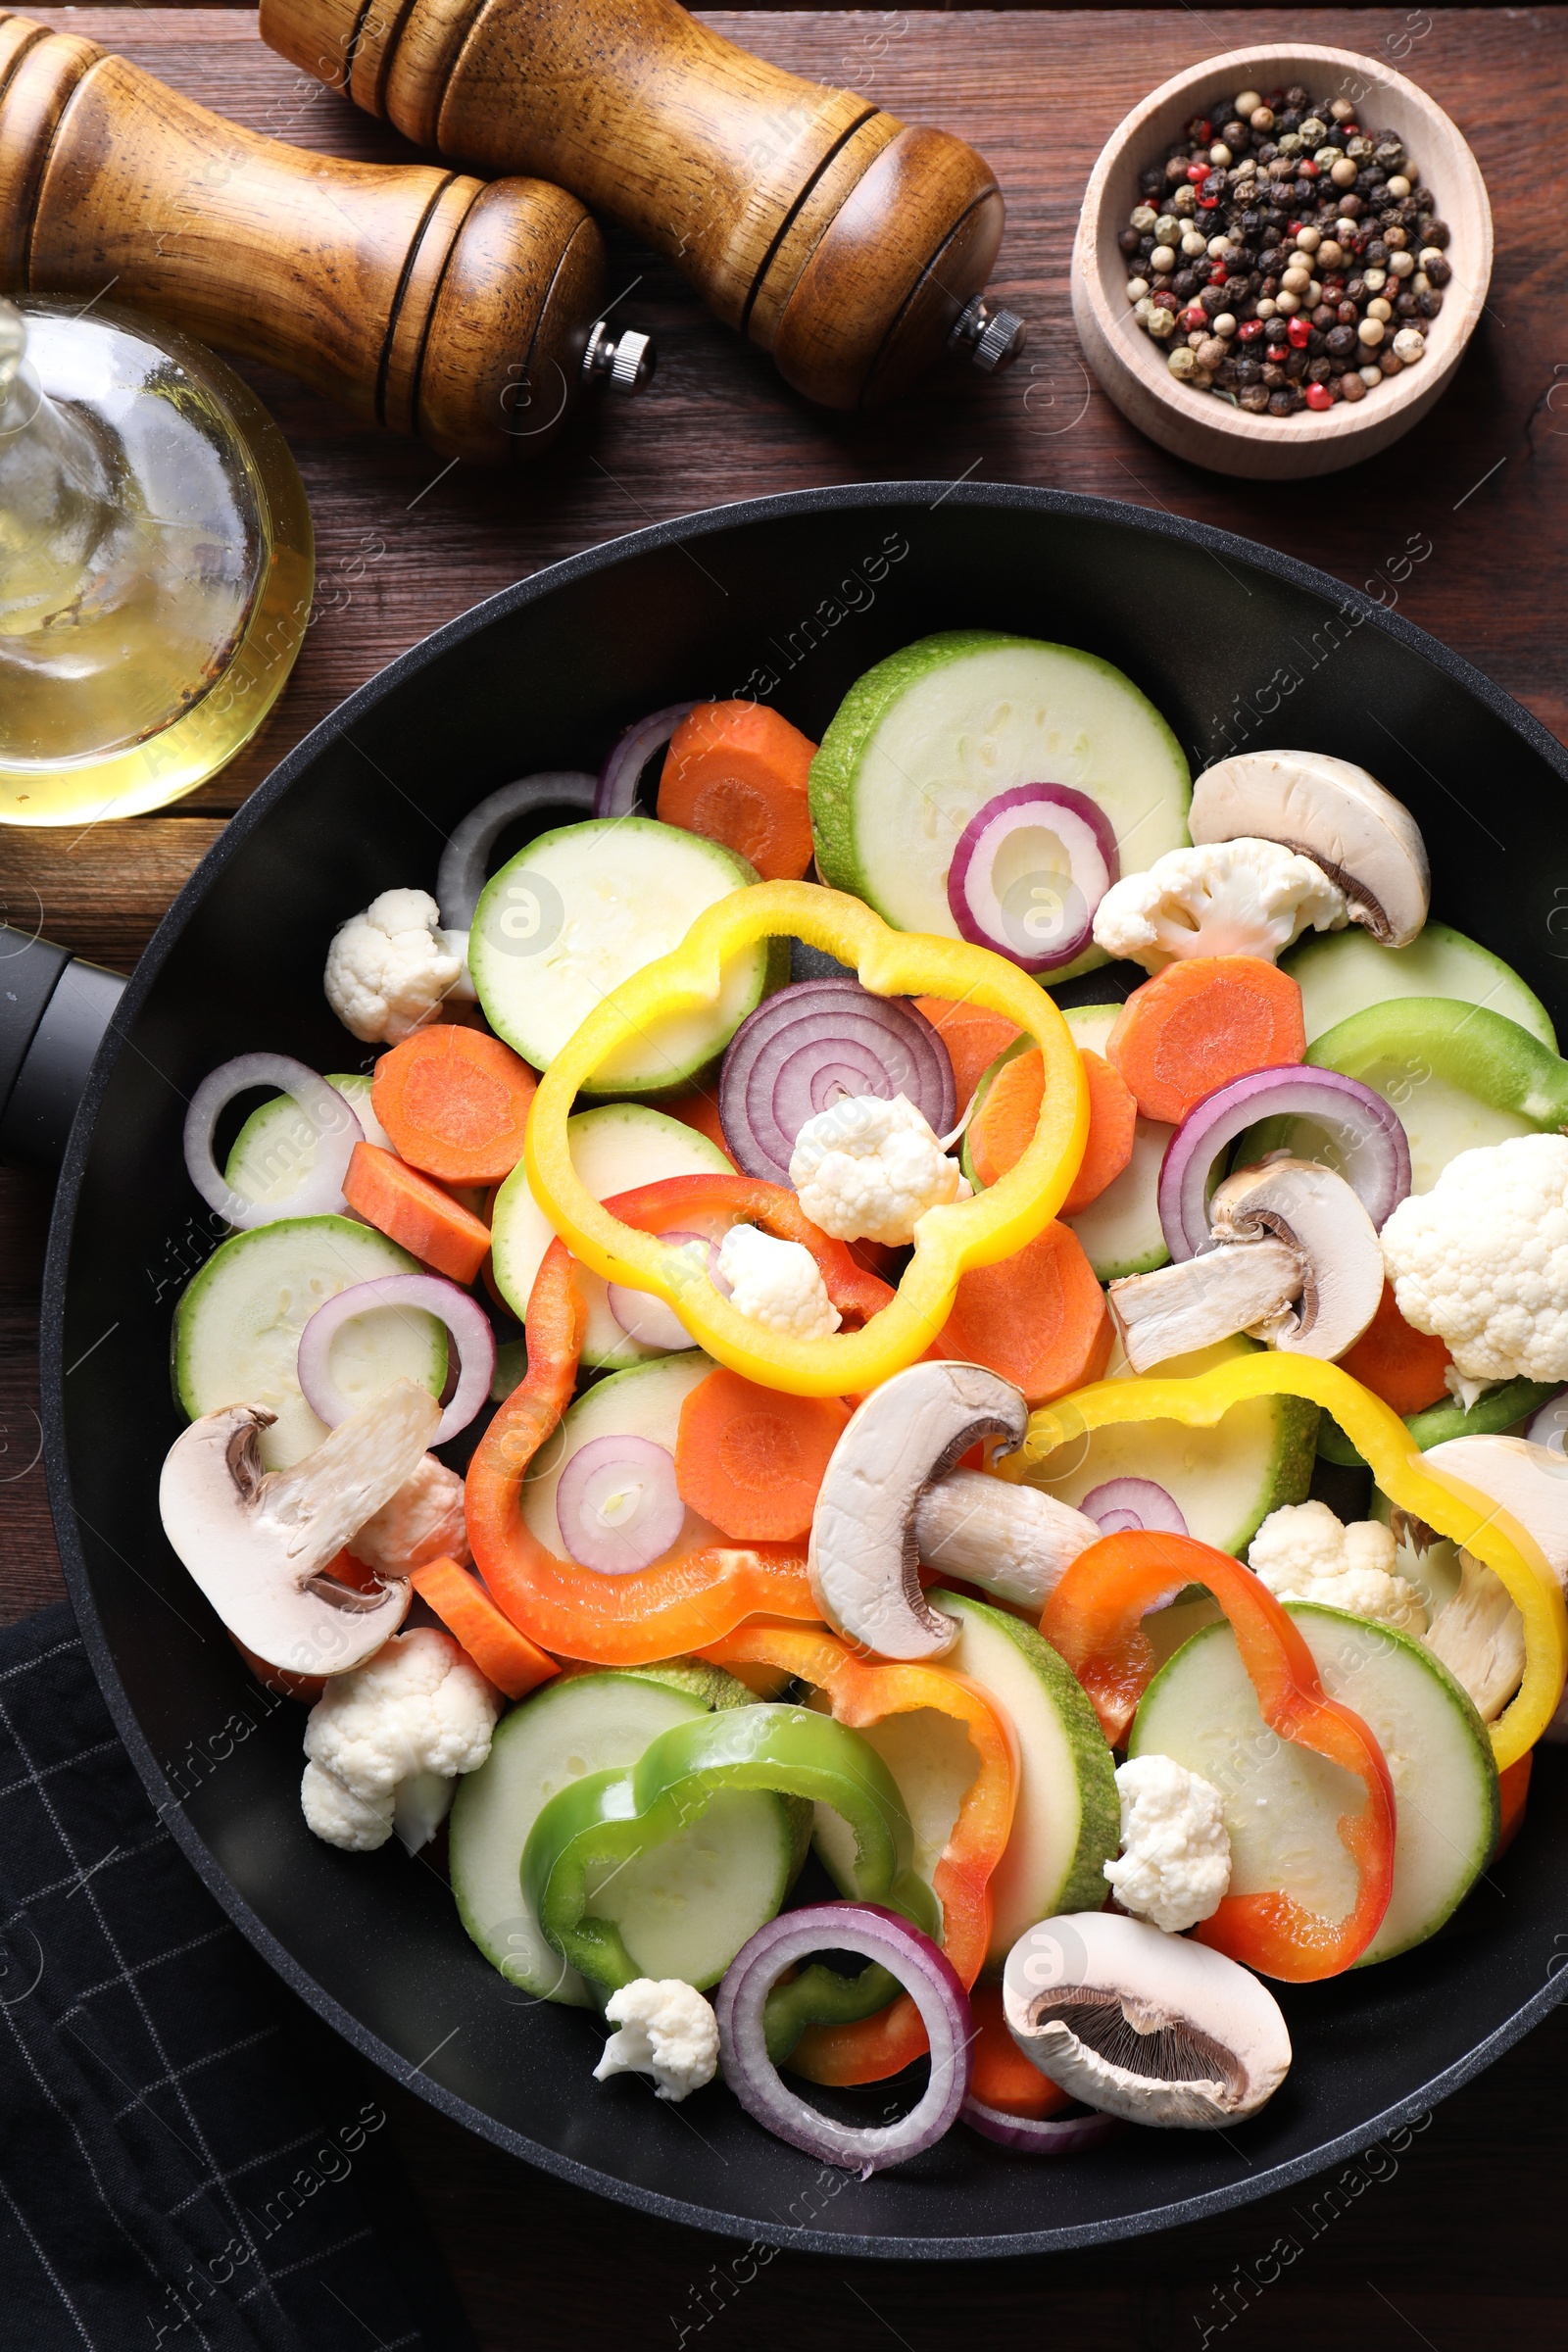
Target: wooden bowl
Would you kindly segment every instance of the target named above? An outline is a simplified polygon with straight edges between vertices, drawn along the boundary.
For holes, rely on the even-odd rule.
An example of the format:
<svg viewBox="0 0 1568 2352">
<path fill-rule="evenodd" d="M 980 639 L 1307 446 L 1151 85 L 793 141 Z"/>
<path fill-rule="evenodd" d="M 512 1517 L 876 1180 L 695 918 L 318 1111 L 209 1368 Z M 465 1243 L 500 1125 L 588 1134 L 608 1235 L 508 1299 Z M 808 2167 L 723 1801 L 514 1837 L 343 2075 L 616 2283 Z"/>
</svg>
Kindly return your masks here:
<svg viewBox="0 0 1568 2352">
<path fill-rule="evenodd" d="M 1410 80 L 1366 57 L 1331 46 L 1257 46 L 1224 52 L 1165 81 L 1124 119 L 1102 150 L 1089 182 L 1074 249 L 1071 289 L 1074 319 L 1088 361 L 1106 395 L 1139 429 L 1179 457 L 1221 472 L 1250 478 L 1295 479 L 1339 470 L 1389 447 L 1432 408 L 1453 374 L 1486 302 L 1494 249 L 1491 208 L 1477 161 L 1464 137 L 1443 110 Z M 1139 175 L 1199 113 L 1221 122 L 1236 92 L 1251 87 L 1266 90 L 1301 82 L 1325 107 L 1342 94 L 1355 105 L 1363 131 L 1390 131 L 1404 143 L 1452 233 L 1446 254 L 1453 273 L 1438 317 L 1422 323 L 1428 347 L 1421 361 L 1373 390 L 1363 402 L 1283 418 L 1253 416 L 1211 395 L 1188 390 L 1169 374 L 1166 352 L 1138 325 L 1126 296 L 1127 266 L 1116 240 L 1139 197 Z"/>
</svg>

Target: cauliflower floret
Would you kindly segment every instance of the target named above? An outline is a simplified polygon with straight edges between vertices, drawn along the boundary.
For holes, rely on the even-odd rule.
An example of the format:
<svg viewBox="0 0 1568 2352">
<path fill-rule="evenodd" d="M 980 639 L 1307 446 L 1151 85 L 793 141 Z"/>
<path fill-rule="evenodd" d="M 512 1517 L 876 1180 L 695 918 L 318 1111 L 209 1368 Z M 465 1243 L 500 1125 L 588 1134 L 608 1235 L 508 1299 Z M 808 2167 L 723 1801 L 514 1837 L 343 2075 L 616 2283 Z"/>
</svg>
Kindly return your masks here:
<svg viewBox="0 0 1568 2352">
<path fill-rule="evenodd" d="M 466 968 L 467 933 L 441 931 L 438 903 L 422 890 L 395 889 L 381 893 L 365 911 L 344 922 L 331 942 L 323 977 L 327 1001 L 342 1023 L 361 1041 L 396 1044 L 432 1018 L 448 997 L 471 1000 L 474 992 Z"/>
<path fill-rule="evenodd" d="M 890 1101 L 872 1096 L 846 1097 L 805 1123 L 797 1135 L 790 1164 L 790 1179 L 806 1215 L 822 1231 L 841 1240 L 870 1239 L 893 1247 L 910 1242 L 918 1219 L 930 1208 L 966 1197 L 970 1188 L 920 1111 L 901 1094 Z"/>
<path fill-rule="evenodd" d="M 1523 1376 L 1542 1383 L 1568 1380 L 1568 1137 L 1541 1133 L 1460 1152 L 1442 1170 L 1431 1192 L 1401 1200 L 1381 1231 L 1385 1262 L 1400 1313 L 1415 1329 L 1442 1338 L 1463 1382 L 1487 1384 Z"/>
<path fill-rule="evenodd" d="M 1168 852 L 1150 868 L 1117 881 L 1101 900 L 1094 917 L 1095 943 L 1112 956 L 1132 958 L 1152 974 L 1176 959 L 1197 956 L 1249 955 L 1271 960 L 1309 926 L 1321 931 L 1344 928 L 1349 916 L 1347 896 L 1312 860 L 1274 842 L 1245 837 Z"/>
<path fill-rule="evenodd" d="M 466 1532 L 464 1480 L 427 1452 L 419 1466 L 391 1498 L 352 1538 L 349 1548 L 355 1558 L 386 1577 L 399 1578 L 443 1555 L 466 1566 L 470 1557 Z"/>
<path fill-rule="evenodd" d="M 449 1779 L 476 1769 L 488 1756 L 499 1701 L 488 1682 L 450 1636 L 430 1627 L 390 1639 L 363 1668 L 330 1679 L 307 1721 L 304 1743 L 308 1760 L 301 1788 L 306 1822 L 319 1838 L 352 1850 L 371 1850 L 389 1837 L 402 1785 L 424 1773 Z"/>
<path fill-rule="evenodd" d="M 1266 1517 L 1250 1544 L 1248 1564 L 1277 1597 L 1333 1606 L 1359 1617 L 1381 1621 L 1415 1635 L 1425 1634 L 1428 1616 L 1418 1592 L 1408 1581 L 1393 1572 L 1397 1550 L 1392 1530 L 1372 1520 L 1343 1524 L 1325 1503 L 1315 1500 L 1282 1507 Z"/>
<path fill-rule="evenodd" d="M 831 1303 L 820 1272 L 809 1250 L 800 1243 L 782 1240 L 744 1224 L 733 1227 L 720 1244 L 716 1269 L 738 1312 L 767 1329 L 797 1340 L 811 1340 L 829 1337 L 840 1327 L 841 1315 Z"/>
<path fill-rule="evenodd" d="M 659 2098 L 677 2103 L 712 2080 L 717 2069 L 718 2037 L 715 2013 L 704 1996 L 684 1981 L 639 1978 L 612 1993 L 605 2009 L 607 2020 L 620 2029 L 608 2039 L 593 2077 L 598 2082 L 628 2071 L 653 2074 Z"/>
<path fill-rule="evenodd" d="M 1103 1873 L 1123 1909 L 1168 1933 L 1179 1934 L 1212 1915 L 1229 1888 L 1233 1859 L 1218 1789 L 1166 1755 L 1148 1753 L 1119 1766 L 1114 1776 L 1120 1804 L 1121 1858 L 1103 1863 Z"/>
</svg>

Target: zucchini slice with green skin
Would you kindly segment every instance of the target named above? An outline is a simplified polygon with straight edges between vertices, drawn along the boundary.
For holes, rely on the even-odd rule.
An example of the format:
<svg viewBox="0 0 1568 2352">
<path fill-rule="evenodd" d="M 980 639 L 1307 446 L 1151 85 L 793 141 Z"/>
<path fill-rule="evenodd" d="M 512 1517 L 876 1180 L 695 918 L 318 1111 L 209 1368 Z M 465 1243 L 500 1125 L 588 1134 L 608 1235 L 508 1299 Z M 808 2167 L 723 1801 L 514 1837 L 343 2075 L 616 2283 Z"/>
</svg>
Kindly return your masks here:
<svg viewBox="0 0 1568 2352">
<path fill-rule="evenodd" d="M 363 1282 L 421 1271 L 416 1259 L 373 1228 L 344 1216 L 275 1220 L 225 1240 L 184 1290 L 175 1311 L 172 1340 L 174 1385 L 179 1403 L 192 1419 L 237 1402 L 265 1406 L 277 1417 L 260 1436 L 261 1460 L 268 1469 L 288 1467 L 313 1450 L 328 1434 L 300 1392 L 296 1369 L 300 1334 L 315 1309 L 342 1291 Z M 332 1374 L 351 1409 L 382 1393 L 395 1379 L 410 1378 L 439 1396 L 447 1374 L 447 1335 L 439 1319 L 421 1311 L 384 1306 L 345 1325 L 332 1344 Z"/>
<path fill-rule="evenodd" d="M 677 948 L 700 912 L 759 879 L 753 866 L 730 851 L 694 833 L 642 816 L 587 820 L 541 835 L 497 872 L 480 896 L 469 936 L 468 961 L 479 1003 L 493 1029 L 537 1070 L 544 1071 L 586 1017 L 619 983 Z M 587 1095 L 641 1096 L 684 1091 L 722 1051 L 740 1023 L 788 972 L 788 942 L 760 941 L 726 964 L 717 1005 L 691 1007 L 649 1022 L 603 1062 L 581 1090 Z"/>
<path fill-rule="evenodd" d="M 556 1513 L 560 1476 L 578 1450 L 599 1437 L 637 1435 L 675 1454 L 681 1408 L 690 1393 L 715 1368 L 713 1359 L 694 1348 L 646 1361 L 598 1382 L 573 1403 L 531 1466 L 521 1486 L 521 1512 L 530 1533 L 554 1557 L 570 1564 Z M 673 1560 L 706 1546 L 729 1542 L 710 1523 L 688 1507 L 680 1536 L 666 1556 Z"/>
<path fill-rule="evenodd" d="M 853 686 L 824 735 L 809 774 L 817 864 L 825 882 L 858 896 L 897 929 L 958 937 L 947 897 L 947 876 L 958 839 L 973 816 L 998 794 L 1024 784 L 1050 782 L 1070 786 L 1096 802 L 1113 826 L 1126 871 L 1142 870 L 1168 850 L 1187 845 L 1192 777 L 1175 735 L 1146 695 L 1110 662 L 1078 649 L 991 631 L 967 630 L 930 636 L 884 660 Z M 1049 979 L 1058 982 L 1108 960 L 1094 946 Z"/>
<path fill-rule="evenodd" d="M 1236 1405 L 1213 1428 L 1189 1428 L 1170 1420 L 1109 1425 L 1073 1439 L 1030 1468 L 1029 1481 L 1075 1508 L 1102 1482 L 1124 1476 L 1152 1479 L 1173 1496 L 1194 1538 L 1240 1557 L 1269 1512 L 1306 1498 L 1316 1450 L 1319 1408 L 1305 1399 L 1281 1396 L 1252 1398 Z M 1159 1367 L 1161 1377 L 1190 1377 L 1238 1355 L 1256 1351 L 1257 1344 L 1240 1335 Z M 1129 1376 L 1119 1345 L 1113 1351 L 1108 1378 Z"/>
<path fill-rule="evenodd" d="M 1430 920 L 1408 947 L 1398 949 L 1379 943 L 1361 925 L 1324 934 L 1308 932 L 1280 958 L 1280 965 L 1301 988 L 1303 1016 L 1309 1051 L 1333 1029 L 1356 1013 L 1389 1001 L 1408 997 L 1446 998 L 1486 1007 L 1517 1023 L 1555 1054 L 1558 1042 L 1547 1009 L 1515 970 L 1489 950 L 1444 923 Z"/>
<path fill-rule="evenodd" d="M 1306 1062 L 1354 1078 L 1385 1098 L 1398 1113 L 1410 1142 L 1413 1193 L 1429 1192 L 1447 1163 L 1464 1151 L 1568 1126 L 1568 1064 L 1530 1031 L 1496 1011 L 1448 998 L 1404 997 L 1373 1005 L 1345 1020 L 1309 1046 Z M 1323 1131 L 1306 1118 L 1276 1117 L 1261 1122 L 1237 1140 L 1232 1165 L 1242 1166 L 1283 1148 L 1341 1171 L 1339 1156 Z"/>
<path fill-rule="evenodd" d="M 520 1862 L 529 1832 L 543 1805 L 568 1782 L 634 1763 L 655 1738 L 678 1722 L 726 1706 L 751 1703 L 752 1692 L 722 1670 L 694 1661 L 675 1660 L 648 1667 L 569 1676 L 550 1683 L 509 1713 L 497 1728 L 486 1763 L 460 1781 L 450 1819 L 449 1874 L 463 1926 L 485 1956 L 519 1992 L 575 2006 L 591 2005 L 587 1984 L 547 1942 L 520 1888 Z"/>
<path fill-rule="evenodd" d="M 316 1137 L 314 1127 L 290 1097 L 280 1094 L 262 1103 L 246 1120 L 229 1152 L 223 1175 L 230 1188 L 251 1200 L 281 1201 L 305 1180 L 315 1162 Z M 362 1073 L 332 1073 L 325 1081 L 344 1096 L 359 1120 L 367 1141 L 386 1150 L 394 1149 L 371 1106 L 372 1078 Z"/>
<path fill-rule="evenodd" d="M 1495 1850 L 1499 1827 L 1498 1782 L 1490 1736 L 1465 1691 L 1422 1642 L 1391 1627 L 1314 1603 L 1288 1602 L 1286 1609 L 1309 1643 L 1326 1692 L 1355 1709 L 1380 1741 L 1394 1782 L 1397 1816 L 1394 1888 L 1384 1922 L 1357 1966 L 1365 1967 L 1411 1948 L 1437 1932 L 1469 1890 Z M 1265 1725 L 1230 1626 L 1219 1622 L 1194 1635 L 1149 1684 L 1130 1730 L 1128 1755 L 1165 1754 L 1210 1782 L 1220 1793 L 1233 1855 L 1232 1893 L 1281 1889 L 1327 1917 L 1342 1917 L 1353 1906 L 1355 1872 L 1337 1831 L 1338 1819 L 1360 1805 L 1359 1784 L 1345 1768 L 1274 1735 Z"/>
<path fill-rule="evenodd" d="M 993 1924 L 987 1968 L 999 1969 L 1018 1936 L 1044 1917 L 1101 1907 L 1107 1896 L 1102 1866 L 1119 1850 L 1119 1808 L 1112 1756 L 1089 1699 L 1062 1658 L 1031 1626 L 1008 1612 L 944 1589 L 927 1594 L 931 1606 L 958 1621 L 961 1633 L 942 1664 L 975 1681 L 996 1699 L 1014 1729 L 1021 1770 L 1016 1811 L 1006 1851 L 991 1881 Z"/>
<path fill-rule="evenodd" d="M 605 1104 L 572 1116 L 567 1123 L 568 1146 L 575 1171 L 588 1190 L 600 1200 L 683 1174 L 734 1173 L 732 1161 L 707 1136 L 646 1103 Z M 556 1233 L 531 1194 L 524 1162 L 520 1160 L 498 1190 L 492 1213 L 492 1264 L 497 1287 L 518 1320 L 523 1322 L 535 1276 Z M 581 1266 L 576 1275 L 587 1306 L 581 1362 L 590 1369 L 623 1369 L 663 1352 L 629 1336 L 610 1309 L 605 1280 Z"/>
</svg>

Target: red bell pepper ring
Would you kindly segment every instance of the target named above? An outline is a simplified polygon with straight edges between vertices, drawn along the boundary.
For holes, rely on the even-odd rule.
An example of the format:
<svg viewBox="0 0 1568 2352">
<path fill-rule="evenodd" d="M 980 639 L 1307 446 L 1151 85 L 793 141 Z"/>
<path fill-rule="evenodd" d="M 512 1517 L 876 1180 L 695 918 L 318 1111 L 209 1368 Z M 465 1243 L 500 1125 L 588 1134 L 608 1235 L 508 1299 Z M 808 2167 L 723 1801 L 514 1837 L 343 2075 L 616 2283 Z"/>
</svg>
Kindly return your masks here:
<svg viewBox="0 0 1568 2352">
<path fill-rule="evenodd" d="M 473 1557 L 494 1600 L 532 1642 L 552 1654 L 604 1665 L 642 1665 L 712 1642 L 756 1612 L 820 1623 L 808 1579 L 804 1544 L 709 1545 L 626 1575 L 606 1577 L 551 1552 L 529 1530 L 520 1511 L 521 1481 L 572 1399 L 583 1335 L 584 1311 L 574 1261 L 559 1238 L 545 1254 L 527 1305 L 525 1379 L 500 1407 L 472 1456 L 466 1483 L 466 1529 Z M 645 1232 L 675 1228 L 692 1215 L 725 1211 L 811 1249 L 833 1304 L 845 1315 L 868 1319 L 892 1297 L 889 1287 L 854 1260 L 846 1245 L 823 1235 L 804 1217 L 793 1192 L 756 1179 L 714 1172 L 663 1180 L 618 1197 L 606 1205 L 625 1223 Z"/>
<path fill-rule="evenodd" d="M 1109 1535 L 1086 1549 L 1067 1569 L 1044 1610 L 1040 1629 L 1078 1675 L 1112 1744 L 1119 1744 L 1154 1667 L 1153 1653 L 1141 1621 L 1191 1583 L 1206 1588 L 1229 1620 L 1265 1722 L 1278 1736 L 1334 1761 L 1362 1782 L 1366 1794 L 1360 1811 L 1341 1816 L 1337 1831 L 1358 1873 L 1355 1903 L 1342 1920 L 1309 1911 L 1281 1889 L 1225 1895 L 1216 1913 L 1194 1929 L 1195 1936 L 1267 1976 L 1300 1983 L 1334 1975 L 1349 1967 L 1369 1945 L 1386 1912 L 1393 1885 L 1396 1811 L 1392 1782 L 1380 1744 L 1360 1716 L 1324 1692 L 1311 1651 L 1300 1632 L 1259 1578 L 1233 1558 L 1190 1538 L 1140 1530 Z"/>
</svg>

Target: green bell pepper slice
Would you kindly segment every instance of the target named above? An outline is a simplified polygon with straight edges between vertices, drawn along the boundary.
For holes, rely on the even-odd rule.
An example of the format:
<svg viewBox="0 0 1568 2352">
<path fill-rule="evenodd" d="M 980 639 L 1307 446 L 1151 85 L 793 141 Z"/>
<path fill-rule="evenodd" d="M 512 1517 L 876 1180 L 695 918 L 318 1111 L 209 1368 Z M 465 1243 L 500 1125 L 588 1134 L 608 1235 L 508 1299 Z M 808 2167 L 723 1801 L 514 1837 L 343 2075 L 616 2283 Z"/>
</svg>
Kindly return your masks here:
<svg viewBox="0 0 1568 2352">
<path fill-rule="evenodd" d="M 864 1737 L 823 1714 L 787 1704 L 758 1704 L 678 1723 L 654 1740 L 632 1768 L 590 1775 L 564 1788 L 541 1810 L 528 1837 L 519 1869 L 523 1890 L 549 1942 L 582 1975 L 613 1990 L 639 1975 L 615 1923 L 590 1912 L 589 1882 L 643 1855 L 697 1820 L 721 1789 L 760 1789 L 830 1806 L 852 1831 L 856 1851 L 851 1875 L 855 1898 L 895 1908 L 940 1942 L 941 1917 L 935 1895 L 914 1871 L 911 1823 L 892 1772 Z"/>
</svg>

